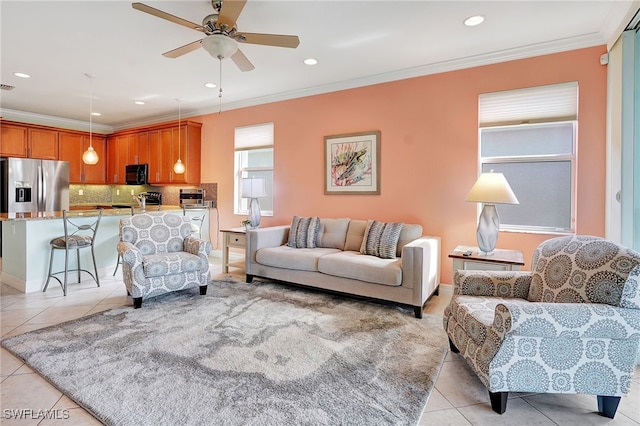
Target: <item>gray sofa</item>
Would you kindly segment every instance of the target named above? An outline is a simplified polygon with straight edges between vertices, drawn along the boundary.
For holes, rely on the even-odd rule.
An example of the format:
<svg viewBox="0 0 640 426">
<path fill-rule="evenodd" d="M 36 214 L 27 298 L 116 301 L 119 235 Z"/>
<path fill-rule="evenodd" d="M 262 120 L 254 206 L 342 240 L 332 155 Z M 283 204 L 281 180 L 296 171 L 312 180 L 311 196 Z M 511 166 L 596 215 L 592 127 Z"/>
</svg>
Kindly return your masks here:
<svg viewBox="0 0 640 426">
<path fill-rule="evenodd" d="M 315 247 L 309 248 L 291 247 L 290 231 L 291 225 L 254 229 L 247 232 L 246 262 L 246 281 L 251 283 L 254 277 L 268 278 L 336 292 L 393 302 L 413 306 L 416 318 L 421 318 L 424 304 L 433 293 L 437 295 L 440 277 L 440 237 L 422 236 L 421 225 L 403 224 L 397 241 L 396 258 L 385 258 L 361 253 L 362 243 L 371 221 L 344 218 L 336 219 L 324 218 L 319 220 Z"/>
</svg>

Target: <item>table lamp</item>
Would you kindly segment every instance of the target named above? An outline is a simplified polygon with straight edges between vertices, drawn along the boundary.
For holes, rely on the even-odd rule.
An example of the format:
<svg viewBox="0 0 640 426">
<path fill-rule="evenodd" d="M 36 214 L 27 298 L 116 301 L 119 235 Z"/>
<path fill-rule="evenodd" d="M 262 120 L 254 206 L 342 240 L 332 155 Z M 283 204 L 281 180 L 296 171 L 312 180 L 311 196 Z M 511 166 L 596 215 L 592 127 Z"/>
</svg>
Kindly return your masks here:
<svg viewBox="0 0 640 426">
<path fill-rule="evenodd" d="M 242 178 L 242 198 L 250 198 L 248 213 L 248 217 L 251 227 L 255 228 L 259 227 L 261 215 L 260 212 L 260 207 L 258 198 L 265 197 L 267 196 L 265 184 L 265 179 L 261 178 Z"/>
<path fill-rule="evenodd" d="M 479 249 L 487 255 L 488 255 L 495 249 L 498 237 L 499 229 L 499 218 L 495 204 L 519 204 L 517 199 L 506 179 L 502 173 L 494 173 L 492 169 L 489 173 L 481 173 L 476 182 L 471 189 L 464 201 L 484 203 L 482 211 L 479 218 L 477 230 L 477 240 Z"/>
</svg>

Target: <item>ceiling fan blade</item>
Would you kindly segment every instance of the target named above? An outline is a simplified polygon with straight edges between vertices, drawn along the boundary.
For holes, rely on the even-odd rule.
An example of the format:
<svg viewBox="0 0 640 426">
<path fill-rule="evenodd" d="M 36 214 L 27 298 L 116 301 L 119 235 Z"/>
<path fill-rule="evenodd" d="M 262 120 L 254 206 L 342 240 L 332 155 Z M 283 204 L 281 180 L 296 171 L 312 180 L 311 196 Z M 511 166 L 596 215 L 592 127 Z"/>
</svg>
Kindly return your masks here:
<svg viewBox="0 0 640 426">
<path fill-rule="evenodd" d="M 247 58 L 239 48 L 231 57 L 231 58 L 238 68 L 243 72 L 250 71 L 256 68 L 254 66 Z"/>
<path fill-rule="evenodd" d="M 183 55 L 191 52 L 199 48 L 201 45 L 202 40 L 198 40 L 166 52 L 162 55 L 168 58 L 176 58 Z"/>
<path fill-rule="evenodd" d="M 238 41 L 245 43 L 263 45 L 292 48 L 296 48 L 300 43 L 298 36 L 288 35 L 269 34 L 249 33 L 243 32 L 233 37 Z"/>
<path fill-rule="evenodd" d="M 204 31 L 202 26 L 189 21 L 178 17 L 155 8 L 149 6 L 142 3 L 136 2 L 137 3 L 132 3 L 132 7 L 135 9 L 152 15 L 189 28 L 199 31 Z"/>
<path fill-rule="evenodd" d="M 247 0 L 223 0 L 220 12 L 217 21 L 219 26 L 221 24 L 226 24 L 229 30 L 235 26 L 237 20 L 245 5 Z"/>
</svg>

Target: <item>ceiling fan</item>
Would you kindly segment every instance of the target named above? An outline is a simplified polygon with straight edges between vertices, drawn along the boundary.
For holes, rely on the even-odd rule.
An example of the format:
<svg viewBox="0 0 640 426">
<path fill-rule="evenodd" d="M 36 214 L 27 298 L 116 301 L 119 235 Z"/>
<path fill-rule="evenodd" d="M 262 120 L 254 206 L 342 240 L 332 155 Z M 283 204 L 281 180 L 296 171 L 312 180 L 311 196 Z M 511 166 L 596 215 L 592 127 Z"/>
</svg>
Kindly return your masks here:
<svg viewBox="0 0 640 426">
<path fill-rule="evenodd" d="M 132 3 L 132 8 L 178 24 L 204 33 L 207 37 L 166 52 L 162 55 L 169 58 L 176 58 L 202 47 L 212 56 L 220 60 L 230 57 L 241 71 L 252 71 L 255 67 L 238 47 L 238 43 L 244 43 L 291 48 L 296 48 L 299 44 L 299 37 L 292 35 L 268 34 L 238 32 L 236 22 L 245 5 L 247 0 L 211 0 L 215 13 L 206 16 L 200 25 L 138 2 Z"/>
</svg>

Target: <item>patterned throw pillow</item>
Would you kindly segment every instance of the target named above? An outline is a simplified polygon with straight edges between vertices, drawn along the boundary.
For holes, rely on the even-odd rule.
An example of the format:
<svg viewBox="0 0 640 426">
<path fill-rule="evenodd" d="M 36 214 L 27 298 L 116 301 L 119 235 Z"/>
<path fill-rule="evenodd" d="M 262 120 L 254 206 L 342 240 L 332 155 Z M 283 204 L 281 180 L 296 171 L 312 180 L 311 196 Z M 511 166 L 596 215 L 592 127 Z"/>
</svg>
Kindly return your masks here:
<svg viewBox="0 0 640 426">
<path fill-rule="evenodd" d="M 361 254 L 371 255 L 386 259 L 396 259 L 396 250 L 398 241 L 403 224 L 401 223 L 389 223 L 374 221 L 368 221 L 364 237 L 360 250 Z"/>
<path fill-rule="evenodd" d="M 317 237 L 320 226 L 320 219 L 317 217 L 303 217 L 293 216 L 292 223 L 289 232 L 289 236 L 287 244 L 289 247 L 298 248 L 317 248 Z"/>
</svg>

